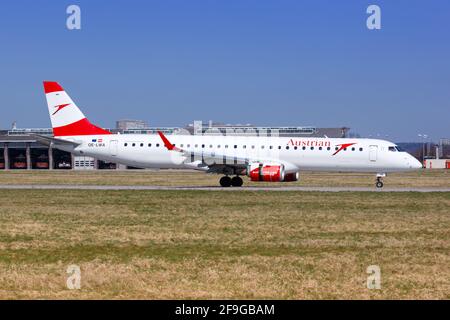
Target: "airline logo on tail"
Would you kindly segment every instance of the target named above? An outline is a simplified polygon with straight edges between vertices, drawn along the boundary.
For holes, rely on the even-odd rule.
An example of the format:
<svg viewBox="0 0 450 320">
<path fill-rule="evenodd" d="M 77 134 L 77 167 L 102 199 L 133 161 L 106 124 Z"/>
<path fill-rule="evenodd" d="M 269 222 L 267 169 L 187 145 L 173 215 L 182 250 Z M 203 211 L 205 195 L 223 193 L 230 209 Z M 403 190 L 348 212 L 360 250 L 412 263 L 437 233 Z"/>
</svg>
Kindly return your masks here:
<svg viewBox="0 0 450 320">
<path fill-rule="evenodd" d="M 70 105 L 70 103 L 66 103 L 68 104 L 63 104 L 57 105 L 54 107 L 58 109 L 51 115 L 54 115 L 61 110 L 66 107 Z"/>
</svg>

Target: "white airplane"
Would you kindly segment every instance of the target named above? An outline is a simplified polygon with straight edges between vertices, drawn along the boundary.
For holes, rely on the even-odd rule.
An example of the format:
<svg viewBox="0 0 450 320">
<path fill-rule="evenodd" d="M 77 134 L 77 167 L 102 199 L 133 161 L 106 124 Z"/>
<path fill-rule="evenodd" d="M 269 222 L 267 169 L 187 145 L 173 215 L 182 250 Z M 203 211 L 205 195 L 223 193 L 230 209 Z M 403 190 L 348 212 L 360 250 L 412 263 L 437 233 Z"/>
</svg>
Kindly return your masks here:
<svg viewBox="0 0 450 320">
<path fill-rule="evenodd" d="M 382 179 L 388 172 L 407 171 L 422 168 L 421 163 L 408 153 L 401 151 L 393 142 L 373 139 L 321 138 L 206 135 L 172 135 L 168 138 L 161 131 L 156 134 L 114 134 L 93 124 L 88 120 L 69 96 L 57 82 L 44 81 L 44 86 L 54 137 L 37 136 L 40 140 L 56 148 L 79 155 L 90 156 L 102 160 L 143 168 L 179 168 L 200 170 L 210 173 L 223 174 L 219 182 L 222 187 L 240 187 L 243 183 L 241 176 L 248 176 L 251 181 L 283 182 L 297 181 L 301 170 L 320 171 L 344 171 L 376 173 L 376 187 L 383 187 Z"/>
</svg>

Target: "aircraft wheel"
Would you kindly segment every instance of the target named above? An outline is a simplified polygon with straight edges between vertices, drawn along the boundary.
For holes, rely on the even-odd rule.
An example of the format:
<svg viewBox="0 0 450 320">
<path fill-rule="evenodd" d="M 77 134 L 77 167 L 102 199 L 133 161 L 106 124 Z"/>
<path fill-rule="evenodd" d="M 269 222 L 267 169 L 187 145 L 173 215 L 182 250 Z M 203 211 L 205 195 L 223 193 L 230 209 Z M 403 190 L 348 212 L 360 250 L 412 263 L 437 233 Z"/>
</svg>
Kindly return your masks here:
<svg viewBox="0 0 450 320">
<path fill-rule="evenodd" d="M 221 178 L 219 182 L 222 187 L 230 187 L 232 183 L 232 179 L 230 177 L 226 176 L 225 176 Z"/>
<path fill-rule="evenodd" d="M 241 177 L 237 176 L 236 176 L 231 179 L 231 185 L 234 187 L 241 187 L 243 184 L 243 179 Z"/>
<path fill-rule="evenodd" d="M 377 189 L 378 188 L 382 188 L 384 185 L 382 181 L 377 181 L 376 184 Z"/>
</svg>

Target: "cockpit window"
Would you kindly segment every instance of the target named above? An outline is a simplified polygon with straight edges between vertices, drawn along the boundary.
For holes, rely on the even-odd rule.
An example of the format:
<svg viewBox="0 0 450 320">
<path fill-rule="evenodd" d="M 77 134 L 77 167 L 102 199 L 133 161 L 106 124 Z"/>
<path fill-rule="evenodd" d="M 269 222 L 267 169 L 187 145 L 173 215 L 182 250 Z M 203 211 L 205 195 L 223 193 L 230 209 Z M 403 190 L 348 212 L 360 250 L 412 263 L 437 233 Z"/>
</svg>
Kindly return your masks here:
<svg viewBox="0 0 450 320">
<path fill-rule="evenodd" d="M 400 147 L 396 146 L 389 146 L 388 149 L 389 151 L 396 152 L 403 152 L 403 151 Z"/>
</svg>

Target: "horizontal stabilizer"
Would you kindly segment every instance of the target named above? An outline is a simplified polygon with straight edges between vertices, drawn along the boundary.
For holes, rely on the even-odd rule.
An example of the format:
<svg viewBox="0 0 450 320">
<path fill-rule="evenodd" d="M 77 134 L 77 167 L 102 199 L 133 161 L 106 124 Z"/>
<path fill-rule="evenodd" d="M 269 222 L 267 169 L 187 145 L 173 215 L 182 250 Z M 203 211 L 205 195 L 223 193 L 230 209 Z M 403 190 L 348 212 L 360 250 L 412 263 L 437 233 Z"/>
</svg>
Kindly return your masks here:
<svg viewBox="0 0 450 320">
<path fill-rule="evenodd" d="M 31 136 L 41 143 L 48 146 L 53 145 L 64 145 L 76 147 L 77 146 L 81 144 L 76 142 L 75 142 L 46 136 L 35 134 L 33 134 L 29 136 Z"/>
</svg>

